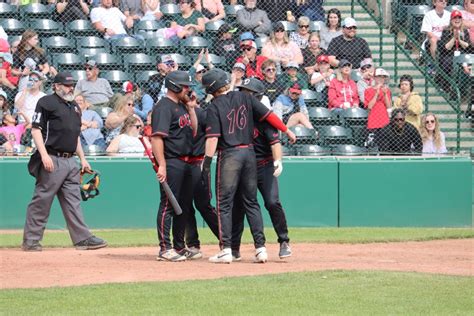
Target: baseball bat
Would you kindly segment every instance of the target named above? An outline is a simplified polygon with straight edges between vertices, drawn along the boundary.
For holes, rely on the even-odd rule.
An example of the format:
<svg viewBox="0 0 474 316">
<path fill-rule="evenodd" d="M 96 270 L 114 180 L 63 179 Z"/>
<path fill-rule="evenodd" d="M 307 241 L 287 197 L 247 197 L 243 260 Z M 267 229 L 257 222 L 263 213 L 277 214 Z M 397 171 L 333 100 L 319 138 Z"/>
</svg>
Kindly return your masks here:
<svg viewBox="0 0 474 316">
<path fill-rule="evenodd" d="M 182 210 L 179 204 L 169 186 L 167 182 L 165 181 L 161 183 L 161 184 L 177 216 L 182 214 Z M 139 139 L 144 147 L 146 155 L 147 155 L 150 160 L 152 164 L 152 166 L 155 172 L 158 172 L 158 163 L 151 150 L 146 144 L 144 140 L 143 136 L 139 136 Z"/>
</svg>

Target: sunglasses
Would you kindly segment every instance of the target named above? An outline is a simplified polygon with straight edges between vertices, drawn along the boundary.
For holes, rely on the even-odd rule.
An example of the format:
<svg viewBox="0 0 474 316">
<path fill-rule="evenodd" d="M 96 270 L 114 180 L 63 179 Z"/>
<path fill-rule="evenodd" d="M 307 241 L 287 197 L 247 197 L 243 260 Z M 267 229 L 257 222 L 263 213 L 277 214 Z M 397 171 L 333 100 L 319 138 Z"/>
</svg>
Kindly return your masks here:
<svg viewBox="0 0 474 316">
<path fill-rule="evenodd" d="M 426 119 L 425 124 L 434 124 L 435 122 L 435 120 L 427 120 Z"/>
<path fill-rule="evenodd" d="M 276 72 L 276 68 L 268 68 L 264 70 L 266 71 L 264 72 Z"/>
<path fill-rule="evenodd" d="M 350 27 L 345 27 L 346 29 L 351 30 L 355 30 L 358 28 L 356 26 L 352 26 Z"/>
<path fill-rule="evenodd" d="M 202 70 L 198 72 L 196 73 L 198 74 L 203 74 L 207 72 L 207 70 Z"/>
<path fill-rule="evenodd" d="M 91 67 L 85 67 L 85 71 L 91 71 L 94 69 Z"/>
<path fill-rule="evenodd" d="M 394 121 L 399 122 L 404 122 L 405 120 L 405 118 L 395 118 Z"/>
<path fill-rule="evenodd" d="M 372 67 L 373 66 L 363 66 L 365 67 L 361 67 L 361 71 L 363 72 L 366 71 Z"/>
<path fill-rule="evenodd" d="M 309 25 L 299 25 L 300 28 L 309 28 Z"/>
<path fill-rule="evenodd" d="M 244 51 L 248 51 L 252 50 L 252 47 L 243 47 L 242 50 Z"/>
<path fill-rule="evenodd" d="M 276 32 L 274 33 L 285 32 L 285 30 L 283 29 L 278 29 L 274 31 Z"/>
<path fill-rule="evenodd" d="M 41 80 L 40 79 L 35 77 L 31 77 L 30 76 L 29 81 L 37 82 Z"/>
</svg>

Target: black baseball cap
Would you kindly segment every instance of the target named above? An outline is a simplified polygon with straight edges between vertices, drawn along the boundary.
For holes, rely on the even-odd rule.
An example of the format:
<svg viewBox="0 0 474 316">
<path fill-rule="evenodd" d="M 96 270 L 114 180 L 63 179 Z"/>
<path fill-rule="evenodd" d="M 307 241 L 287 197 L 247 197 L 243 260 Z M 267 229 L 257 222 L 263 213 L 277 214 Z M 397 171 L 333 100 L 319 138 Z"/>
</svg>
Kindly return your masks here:
<svg viewBox="0 0 474 316">
<path fill-rule="evenodd" d="M 53 83 L 67 85 L 74 85 L 75 83 L 75 81 L 71 73 L 69 72 L 59 72 L 54 78 Z"/>
<path fill-rule="evenodd" d="M 266 89 L 263 83 L 259 80 L 255 78 L 247 78 L 249 79 L 244 79 L 241 84 L 236 87 L 246 89 L 253 92 L 254 92 L 258 95 L 262 95 L 265 93 Z"/>
<path fill-rule="evenodd" d="M 352 63 L 346 59 L 342 59 L 341 61 L 340 59 L 339 66 L 341 68 L 345 66 L 352 66 Z"/>
<path fill-rule="evenodd" d="M 219 27 L 217 35 L 218 35 L 219 38 L 222 34 L 227 33 L 234 33 L 238 30 L 236 28 L 232 28 L 229 24 L 225 23 Z"/>
<path fill-rule="evenodd" d="M 165 78 L 165 80 L 171 81 L 173 83 L 177 85 L 189 86 L 194 85 L 192 81 L 192 79 L 187 71 L 183 71 L 177 70 L 169 73 Z"/>
<path fill-rule="evenodd" d="M 285 31 L 285 25 L 280 21 L 275 23 L 274 23 L 273 27 L 273 31 L 281 30 Z"/>
<path fill-rule="evenodd" d="M 218 68 L 214 68 L 205 73 L 202 78 L 202 83 L 205 88 L 207 93 L 211 94 L 215 92 L 219 89 L 229 84 L 230 84 L 229 76 L 228 75 L 224 70 Z"/>
</svg>

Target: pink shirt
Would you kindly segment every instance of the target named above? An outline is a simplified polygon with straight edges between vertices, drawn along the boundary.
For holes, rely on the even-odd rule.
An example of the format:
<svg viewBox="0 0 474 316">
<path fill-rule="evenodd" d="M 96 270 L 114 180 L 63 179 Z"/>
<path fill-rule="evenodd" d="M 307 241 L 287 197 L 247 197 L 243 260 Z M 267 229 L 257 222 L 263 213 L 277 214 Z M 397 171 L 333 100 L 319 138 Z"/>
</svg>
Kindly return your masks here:
<svg viewBox="0 0 474 316">
<path fill-rule="evenodd" d="M 15 126 L 6 126 L 0 127 L 0 133 L 4 135 L 10 143 L 12 145 L 20 145 L 21 137 L 25 131 L 26 130 L 25 125 L 26 124 L 19 124 Z"/>
<path fill-rule="evenodd" d="M 465 10 L 462 11 L 463 20 L 465 20 L 469 21 L 474 22 L 474 14 L 469 12 Z M 472 26 L 468 29 L 469 31 L 469 32 L 471 43 L 474 43 L 474 26 Z M 465 0 L 468 1 L 470 0 Z"/>
<path fill-rule="evenodd" d="M 221 0 L 195 0 L 196 8 L 197 10 L 201 11 L 201 1 L 203 2 L 205 8 L 214 14 L 218 14 L 219 11 L 222 12 L 224 11 L 224 7 L 222 2 Z"/>
</svg>

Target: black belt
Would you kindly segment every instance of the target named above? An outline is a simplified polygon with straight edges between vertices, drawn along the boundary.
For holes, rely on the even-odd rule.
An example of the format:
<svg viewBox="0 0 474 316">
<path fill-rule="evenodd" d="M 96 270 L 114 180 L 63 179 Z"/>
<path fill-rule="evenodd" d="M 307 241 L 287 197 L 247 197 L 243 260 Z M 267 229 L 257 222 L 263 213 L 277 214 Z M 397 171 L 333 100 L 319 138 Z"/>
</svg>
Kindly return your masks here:
<svg viewBox="0 0 474 316">
<path fill-rule="evenodd" d="M 47 150 L 48 154 L 59 157 L 64 158 L 71 158 L 76 153 L 72 152 L 62 152 L 51 149 L 48 148 Z"/>
</svg>

